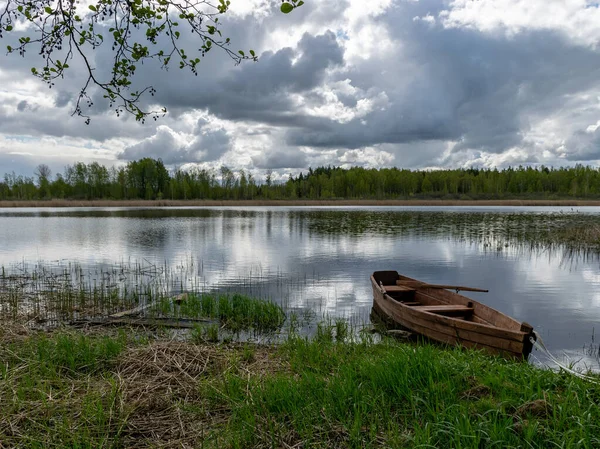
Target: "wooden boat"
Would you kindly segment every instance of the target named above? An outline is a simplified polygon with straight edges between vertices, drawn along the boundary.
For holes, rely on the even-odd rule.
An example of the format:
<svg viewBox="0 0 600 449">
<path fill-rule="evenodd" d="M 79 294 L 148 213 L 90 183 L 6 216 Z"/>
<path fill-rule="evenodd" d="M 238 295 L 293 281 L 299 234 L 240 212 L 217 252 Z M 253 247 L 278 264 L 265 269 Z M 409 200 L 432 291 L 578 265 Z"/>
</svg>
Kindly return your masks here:
<svg viewBox="0 0 600 449">
<path fill-rule="evenodd" d="M 401 275 L 396 271 L 376 271 L 371 277 L 374 298 L 373 311 L 384 321 L 397 327 L 401 327 L 439 342 L 484 350 L 490 353 L 510 358 L 527 359 L 531 351 L 535 337 L 532 326 L 524 322 L 522 323 L 492 308 L 450 290 L 487 291 L 472 288 L 443 285 L 432 285 Z"/>
</svg>

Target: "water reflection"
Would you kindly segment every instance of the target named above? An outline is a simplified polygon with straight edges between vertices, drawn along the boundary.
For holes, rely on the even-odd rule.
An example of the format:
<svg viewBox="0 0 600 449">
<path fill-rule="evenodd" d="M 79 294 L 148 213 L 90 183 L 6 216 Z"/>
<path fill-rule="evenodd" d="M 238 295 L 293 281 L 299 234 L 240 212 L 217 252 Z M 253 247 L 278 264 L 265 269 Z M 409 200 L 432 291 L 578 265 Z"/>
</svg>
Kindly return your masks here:
<svg viewBox="0 0 600 449">
<path fill-rule="evenodd" d="M 393 269 L 428 282 L 469 285 L 490 289 L 488 294 L 472 294 L 475 298 L 536 327 L 552 351 L 580 352 L 588 344 L 600 317 L 600 275 L 597 252 L 571 252 L 559 246 L 540 243 L 551 229 L 571 223 L 583 226 L 597 222 L 600 210 L 586 210 L 583 214 L 566 213 L 561 209 L 526 210 L 513 208 L 466 210 L 462 208 L 408 210 L 404 208 L 242 208 L 126 209 L 109 208 L 105 209 L 30 210 L 0 209 L 0 264 L 7 266 L 21 261 L 66 260 L 89 264 L 112 264 L 124 261 L 141 261 L 155 265 L 192 266 L 193 270 L 181 271 L 174 283 L 180 288 L 199 286 L 205 289 L 235 291 L 271 298 L 299 311 L 309 309 L 321 313 L 367 321 L 372 301 L 368 277 L 374 270 Z"/>
</svg>

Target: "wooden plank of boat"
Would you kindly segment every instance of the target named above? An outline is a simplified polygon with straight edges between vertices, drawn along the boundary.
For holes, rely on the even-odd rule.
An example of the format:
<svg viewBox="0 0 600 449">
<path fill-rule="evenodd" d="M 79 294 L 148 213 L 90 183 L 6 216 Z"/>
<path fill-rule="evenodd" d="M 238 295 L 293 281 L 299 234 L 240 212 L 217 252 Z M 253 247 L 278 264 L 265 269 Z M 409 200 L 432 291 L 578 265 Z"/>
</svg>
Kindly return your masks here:
<svg viewBox="0 0 600 449">
<path fill-rule="evenodd" d="M 426 318 L 418 317 L 410 317 L 405 320 L 415 326 L 422 326 L 433 331 L 457 338 L 460 341 L 469 341 L 478 344 L 483 344 L 489 347 L 493 347 L 499 350 L 507 350 L 513 352 L 521 352 L 523 348 L 523 343 L 512 340 L 504 339 L 468 330 L 462 329 L 453 322 L 443 325 L 432 322 Z M 454 319 L 453 321 L 458 321 Z"/>
<path fill-rule="evenodd" d="M 400 310 L 390 307 L 386 307 L 387 304 L 383 303 L 383 312 L 389 315 L 403 326 L 436 340 L 443 335 L 443 341 L 446 342 L 450 339 L 455 343 L 464 341 L 469 342 L 474 345 L 477 344 L 484 345 L 489 348 L 493 348 L 498 351 L 505 351 L 521 353 L 523 349 L 523 340 L 513 340 L 478 332 L 477 329 L 471 330 L 462 328 L 462 324 L 467 322 L 453 318 L 441 316 L 423 312 L 405 313 L 407 310 Z M 414 307 L 404 307 L 404 309 L 414 309 Z"/>
<path fill-rule="evenodd" d="M 411 287 L 400 285 L 388 285 L 383 287 L 386 292 L 412 292 L 416 291 L 416 289 Z"/>
<path fill-rule="evenodd" d="M 475 318 L 483 321 L 495 327 L 514 329 L 520 329 L 521 323 L 506 315 L 501 313 L 470 298 L 465 297 L 456 293 L 441 289 L 430 292 L 419 290 L 418 297 L 425 298 L 446 303 L 459 304 L 475 307 Z M 527 332 L 531 332 L 532 328 L 528 331 L 524 329 Z"/>
<path fill-rule="evenodd" d="M 506 356 L 513 358 L 522 359 L 523 357 L 523 346 L 512 346 L 505 347 L 491 346 L 479 341 L 475 341 L 464 338 L 464 335 L 451 335 L 429 327 L 429 325 L 424 325 L 416 323 L 406 323 L 405 327 L 417 333 L 442 343 L 453 345 L 459 345 L 468 348 L 484 350 L 492 354 Z"/>
<path fill-rule="evenodd" d="M 425 312 L 434 313 L 450 316 L 464 316 L 471 315 L 474 311 L 473 307 L 469 307 L 460 305 L 416 305 L 411 308 L 416 310 Z"/>
<path fill-rule="evenodd" d="M 495 337 L 517 341 L 523 341 L 523 332 L 519 331 L 515 331 L 504 328 L 497 327 L 489 324 L 477 323 L 469 321 L 459 320 L 453 320 L 452 325 L 465 330 L 477 332 L 481 334 L 488 335 Z M 412 307 L 405 306 L 401 303 L 386 295 L 387 300 L 394 303 L 398 307 L 403 307 L 402 313 L 412 316 L 423 315 L 424 313 L 414 309 L 414 306 Z M 449 325 L 447 318 L 436 314 L 429 314 L 428 319 L 433 322 L 444 325 Z"/>
<path fill-rule="evenodd" d="M 487 322 L 491 325 L 497 328 L 510 329 L 519 329 L 521 324 L 521 323 L 511 317 L 491 308 L 471 299 L 455 293 L 445 290 L 437 290 L 435 293 L 435 298 L 444 302 L 467 305 L 471 303 L 476 310 L 476 315 Z M 427 294 L 430 298 L 434 295 L 423 292 L 419 293 L 423 295 Z"/>
<path fill-rule="evenodd" d="M 440 342 L 455 345 L 460 345 L 468 348 L 481 349 L 485 350 L 493 354 L 509 354 L 513 357 L 519 358 L 522 357 L 522 346 L 518 347 L 505 347 L 491 346 L 480 340 L 469 340 L 462 335 L 456 336 L 450 335 L 428 327 L 417 324 L 411 324 L 414 331 L 427 337 Z"/>
</svg>

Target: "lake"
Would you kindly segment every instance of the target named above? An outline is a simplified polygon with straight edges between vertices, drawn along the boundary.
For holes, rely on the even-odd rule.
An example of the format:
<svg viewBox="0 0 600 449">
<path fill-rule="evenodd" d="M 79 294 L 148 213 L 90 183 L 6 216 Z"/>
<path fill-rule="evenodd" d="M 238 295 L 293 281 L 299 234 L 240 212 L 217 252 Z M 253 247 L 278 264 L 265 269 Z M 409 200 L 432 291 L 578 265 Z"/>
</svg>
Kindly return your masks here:
<svg viewBox="0 0 600 449">
<path fill-rule="evenodd" d="M 600 258 L 593 252 L 572 252 L 562 247 L 539 244 L 534 236 L 546 229 L 566 223 L 597 223 L 600 219 L 600 208 L 537 207 L 219 207 L 215 208 L 144 208 L 0 209 L 0 264 L 8 271 L 39 262 L 59 266 L 73 261 L 85 266 L 128 264 L 168 267 L 179 274 L 176 285 L 185 290 L 192 287 L 210 291 L 234 291 L 270 298 L 296 311 L 313 311 L 319 315 L 348 318 L 357 323 L 368 322 L 372 299 L 369 277 L 373 271 L 391 269 L 427 282 L 469 286 L 490 289 L 489 293 L 470 293 L 466 294 L 535 327 L 551 351 L 559 358 L 595 369 L 599 368 L 595 335 L 600 329 Z"/>
</svg>

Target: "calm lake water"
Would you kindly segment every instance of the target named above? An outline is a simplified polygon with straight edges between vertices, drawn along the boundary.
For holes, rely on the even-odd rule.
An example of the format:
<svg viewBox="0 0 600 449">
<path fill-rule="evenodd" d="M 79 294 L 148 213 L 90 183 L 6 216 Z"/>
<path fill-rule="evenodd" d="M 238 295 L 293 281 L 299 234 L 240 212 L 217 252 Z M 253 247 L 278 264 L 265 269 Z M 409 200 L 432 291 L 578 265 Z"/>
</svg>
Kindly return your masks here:
<svg viewBox="0 0 600 449">
<path fill-rule="evenodd" d="M 369 276 L 375 270 L 395 269 L 403 274 L 433 283 L 465 285 L 489 289 L 489 293 L 466 293 L 474 298 L 534 326 L 552 352 L 560 358 L 598 369 L 596 333 L 600 333 L 600 260 L 596 254 L 567 252 L 564 248 L 540 245 L 535 236 L 550 227 L 572 222 L 585 224 L 600 222 L 600 208 L 572 208 L 452 207 L 441 208 L 415 207 L 276 207 L 223 208 L 140 209 L 136 208 L 18 209 L 0 209 L 0 264 L 10 269 L 25 263 L 63 264 L 70 261 L 90 265 L 135 264 L 181 267 L 179 283 L 185 289 L 195 285 L 207 290 L 236 291 L 270 298 L 300 311 L 307 309 L 334 317 L 342 316 L 360 322 L 368 321 L 372 298 Z"/>
</svg>

